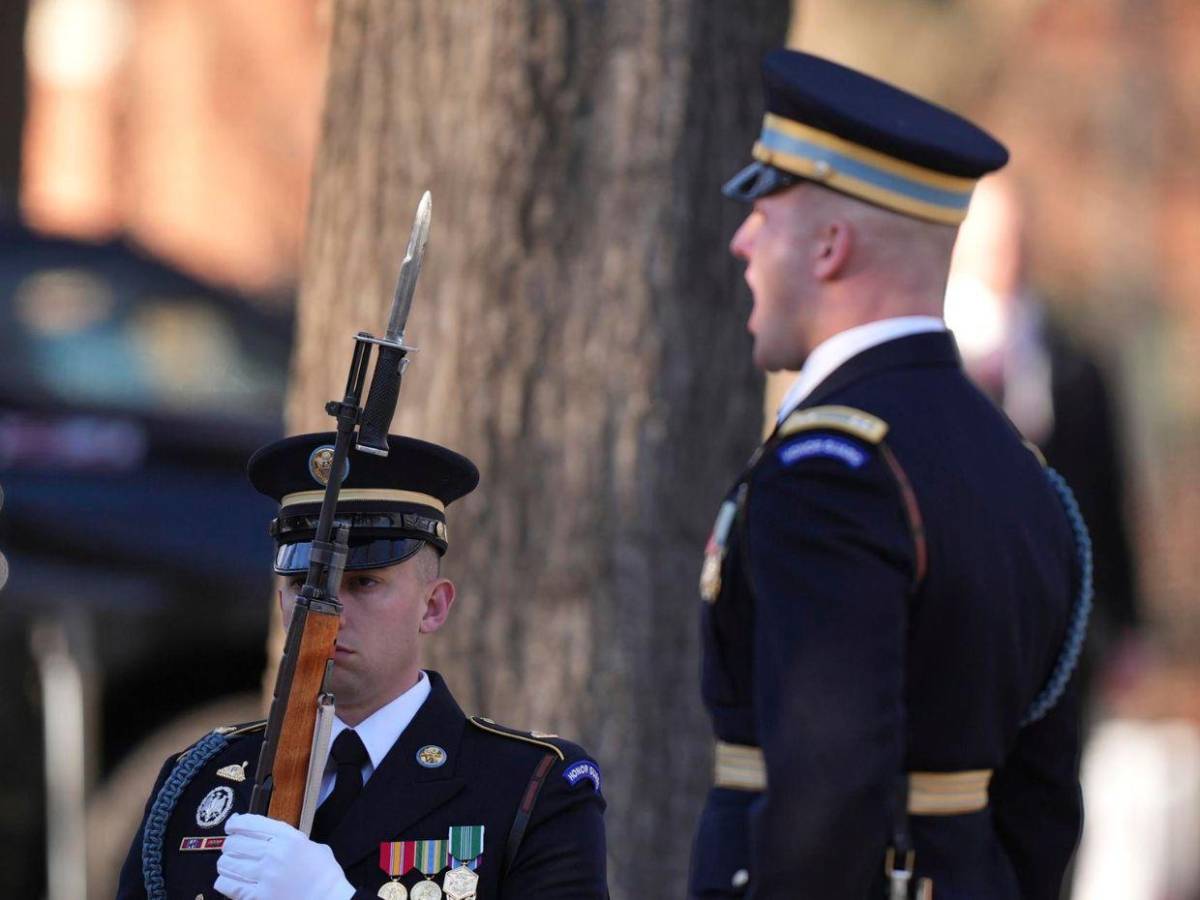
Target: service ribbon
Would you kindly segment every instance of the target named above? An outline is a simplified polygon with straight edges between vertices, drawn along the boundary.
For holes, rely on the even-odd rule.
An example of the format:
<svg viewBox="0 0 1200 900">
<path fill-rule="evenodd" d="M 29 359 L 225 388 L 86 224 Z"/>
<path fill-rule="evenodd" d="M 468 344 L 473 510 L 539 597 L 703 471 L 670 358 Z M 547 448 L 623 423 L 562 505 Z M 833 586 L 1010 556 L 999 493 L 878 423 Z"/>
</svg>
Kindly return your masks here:
<svg viewBox="0 0 1200 900">
<path fill-rule="evenodd" d="M 453 869 L 459 866 L 464 866 L 472 870 L 476 870 L 482 859 L 481 855 L 469 860 L 461 860 L 451 855 L 449 858 L 449 867 Z"/>
<path fill-rule="evenodd" d="M 448 838 L 449 852 L 452 858 L 463 864 L 467 864 L 481 855 L 484 849 L 484 825 L 475 825 L 471 826 L 450 826 Z"/>
<path fill-rule="evenodd" d="M 448 855 L 447 840 L 425 840 L 416 842 L 416 866 L 424 874 L 428 876 L 435 876 L 446 867 Z"/>
<path fill-rule="evenodd" d="M 417 841 L 403 841 L 401 842 L 381 842 L 380 847 L 380 867 L 390 876 L 394 878 L 404 875 L 415 866 L 417 853 Z"/>
</svg>

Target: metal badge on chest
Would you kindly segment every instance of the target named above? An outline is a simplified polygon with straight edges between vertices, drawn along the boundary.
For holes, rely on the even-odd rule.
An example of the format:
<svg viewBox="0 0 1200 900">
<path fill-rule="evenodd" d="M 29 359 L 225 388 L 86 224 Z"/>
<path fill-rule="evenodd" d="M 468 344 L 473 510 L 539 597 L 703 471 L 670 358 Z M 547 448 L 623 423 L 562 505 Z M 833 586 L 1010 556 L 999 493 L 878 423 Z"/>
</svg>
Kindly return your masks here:
<svg viewBox="0 0 1200 900">
<path fill-rule="evenodd" d="M 195 819 L 197 824 L 203 828 L 213 828 L 223 822 L 232 810 L 234 799 L 233 788 L 223 785 L 214 788 L 203 798 L 197 810 Z"/>
</svg>

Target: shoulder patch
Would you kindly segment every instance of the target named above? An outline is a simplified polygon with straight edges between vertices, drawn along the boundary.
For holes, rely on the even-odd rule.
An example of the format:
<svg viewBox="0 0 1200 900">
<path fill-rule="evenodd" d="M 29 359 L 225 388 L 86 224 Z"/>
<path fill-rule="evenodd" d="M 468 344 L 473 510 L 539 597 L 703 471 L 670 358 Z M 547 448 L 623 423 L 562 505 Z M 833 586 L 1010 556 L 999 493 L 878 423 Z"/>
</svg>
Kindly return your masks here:
<svg viewBox="0 0 1200 900">
<path fill-rule="evenodd" d="M 889 425 L 883 420 L 867 412 L 846 406 L 829 405 L 798 410 L 787 417 L 779 428 L 779 437 L 788 437 L 804 431 L 819 430 L 832 430 L 847 433 L 869 444 L 879 444 L 889 430 Z"/>
<path fill-rule="evenodd" d="M 826 435 L 813 435 L 787 443 L 778 450 L 778 456 L 781 463 L 787 467 L 802 460 L 812 458 L 829 458 L 838 460 L 853 468 L 859 468 L 869 459 L 868 454 L 861 446 L 844 438 Z"/>
<path fill-rule="evenodd" d="M 548 741 L 535 736 L 535 733 L 513 729 L 481 716 L 472 716 L 467 720 L 475 727 L 487 732 L 540 747 L 555 754 L 560 761 L 564 761 L 565 757 L 561 749 L 554 744 Z"/>
<path fill-rule="evenodd" d="M 563 772 L 563 778 L 574 788 L 581 780 L 590 780 L 597 794 L 601 792 L 601 774 L 598 764 L 589 759 L 582 759 L 567 765 Z"/>
</svg>

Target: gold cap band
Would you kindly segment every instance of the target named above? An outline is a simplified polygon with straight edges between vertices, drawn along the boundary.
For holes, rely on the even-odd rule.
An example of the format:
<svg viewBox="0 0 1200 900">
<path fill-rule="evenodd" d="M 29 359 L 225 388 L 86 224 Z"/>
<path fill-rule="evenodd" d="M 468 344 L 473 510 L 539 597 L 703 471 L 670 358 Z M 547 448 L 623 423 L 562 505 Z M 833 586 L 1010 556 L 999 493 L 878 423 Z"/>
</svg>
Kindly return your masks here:
<svg viewBox="0 0 1200 900">
<path fill-rule="evenodd" d="M 339 502 L 349 502 L 375 500 L 412 503 L 428 506 L 444 513 L 445 509 L 444 503 L 432 495 L 411 491 L 391 489 L 361 488 L 357 489 L 342 489 L 339 494 Z M 281 509 L 294 505 L 320 503 L 324 496 L 324 490 L 313 490 L 293 493 L 282 496 Z"/>
<path fill-rule="evenodd" d="M 753 150 L 753 157 L 759 161 L 902 214 L 936 223 L 958 225 L 965 216 L 976 179 L 951 175 L 901 160 L 826 132 L 772 113 L 766 113 L 760 137 Z"/>
</svg>

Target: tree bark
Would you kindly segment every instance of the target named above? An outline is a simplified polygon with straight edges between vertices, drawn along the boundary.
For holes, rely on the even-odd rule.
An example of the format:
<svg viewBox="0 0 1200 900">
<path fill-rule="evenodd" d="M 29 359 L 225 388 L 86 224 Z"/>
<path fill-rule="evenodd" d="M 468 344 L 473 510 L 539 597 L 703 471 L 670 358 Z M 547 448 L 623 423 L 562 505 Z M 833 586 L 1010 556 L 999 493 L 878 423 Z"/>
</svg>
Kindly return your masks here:
<svg viewBox="0 0 1200 900">
<path fill-rule="evenodd" d="M 425 187 L 433 194 L 432 234 L 408 330 L 414 353 L 392 430 L 445 444 L 475 459 L 483 475 L 480 490 L 451 509 L 447 571 L 460 588 L 452 620 L 427 646 L 427 664 L 444 671 L 464 708 L 519 726 L 560 732 L 585 744 L 605 769 L 612 896 L 681 895 L 693 822 L 708 776 L 711 741 L 698 698 L 697 581 L 704 542 L 721 495 L 758 439 L 762 383 L 749 361 L 748 295 L 725 245 L 745 209 L 720 198 L 720 183 L 747 161 L 762 111 L 759 71 L 762 53 L 785 40 L 787 0 L 610 0 L 498 0 L 489 4 L 344 0 L 336 9 L 328 91 L 302 284 L 289 420 L 294 431 L 330 428 L 321 405 L 342 391 L 354 330 L 380 330 L 416 204 Z"/>
<path fill-rule="evenodd" d="M 29 6 L 28 0 L 7 0 L 0 8 L 0 224 L 7 220 L 16 220 L 18 216 L 18 202 L 20 185 L 22 140 L 26 109 L 26 70 L 25 35 Z"/>
</svg>

